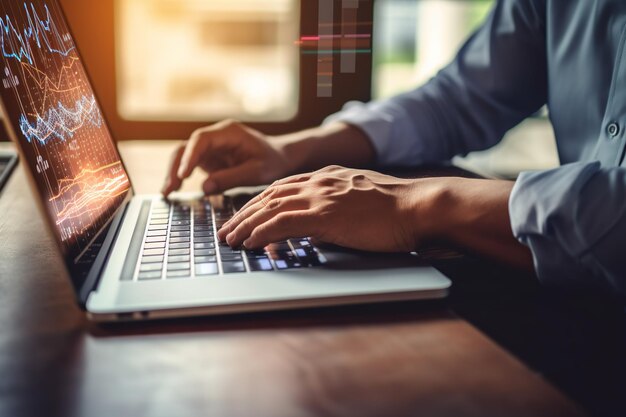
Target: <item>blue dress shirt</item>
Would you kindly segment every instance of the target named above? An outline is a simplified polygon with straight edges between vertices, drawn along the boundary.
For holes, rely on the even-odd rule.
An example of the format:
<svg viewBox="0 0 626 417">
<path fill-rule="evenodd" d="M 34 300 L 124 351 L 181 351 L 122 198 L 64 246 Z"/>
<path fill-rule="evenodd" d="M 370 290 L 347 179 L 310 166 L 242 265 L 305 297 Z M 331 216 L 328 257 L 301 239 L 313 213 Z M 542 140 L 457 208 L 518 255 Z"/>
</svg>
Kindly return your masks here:
<svg viewBox="0 0 626 417">
<path fill-rule="evenodd" d="M 531 249 L 538 278 L 546 284 L 607 290 L 621 296 L 626 296 L 626 166 L 624 160 L 626 131 L 626 0 L 499 0 L 484 24 L 464 45 L 452 63 L 424 86 L 390 99 L 366 104 L 350 103 L 340 112 L 330 117 L 328 121 L 342 121 L 360 127 L 375 146 L 379 165 L 412 165 L 448 160 L 454 156 L 488 148 L 500 141 L 506 131 L 547 104 L 556 136 L 561 167 L 547 171 L 522 173 L 516 183 L 509 201 L 511 225 L 516 238 Z"/>
</svg>

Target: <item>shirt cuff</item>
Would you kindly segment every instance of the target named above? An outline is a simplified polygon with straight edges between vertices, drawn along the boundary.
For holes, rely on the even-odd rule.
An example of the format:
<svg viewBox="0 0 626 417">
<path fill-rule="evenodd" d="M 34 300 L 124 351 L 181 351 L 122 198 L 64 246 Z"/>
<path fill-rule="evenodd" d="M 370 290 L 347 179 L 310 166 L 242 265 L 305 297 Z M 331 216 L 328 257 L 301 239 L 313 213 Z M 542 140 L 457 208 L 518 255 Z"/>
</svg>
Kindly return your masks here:
<svg viewBox="0 0 626 417">
<path fill-rule="evenodd" d="M 589 286 L 589 270 L 581 260 L 596 238 L 600 238 L 603 231 L 599 228 L 590 227 L 592 223 L 587 220 L 578 203 L 583 189 L 590 179 L 601 168 L 599 163 L 581 163 L 565 165 L 552 170 L 533 172 L 524 172 L 520 174 L 512 191 L 509 201 L 510 221 L 514 236 L 531 250 L 537 275 L 542 283 L 550 285 L 585 288 Z"/>
<path fill-rule="evenodd" d="M 383 101 L 365 103 L 354 101 L 346 103 L 341 111 L 329 116 L 324 120 L 323 124 L 342 122 L 356 127 L 363 131 L 372 144 L 376 152 L 376 159 L 379 166 L 412 166 L 423 163 L 423 143 L 412 133 L 413 129 L 405 125 L 410 118 L 405 109 L 392 99 Z"/>
</svg>

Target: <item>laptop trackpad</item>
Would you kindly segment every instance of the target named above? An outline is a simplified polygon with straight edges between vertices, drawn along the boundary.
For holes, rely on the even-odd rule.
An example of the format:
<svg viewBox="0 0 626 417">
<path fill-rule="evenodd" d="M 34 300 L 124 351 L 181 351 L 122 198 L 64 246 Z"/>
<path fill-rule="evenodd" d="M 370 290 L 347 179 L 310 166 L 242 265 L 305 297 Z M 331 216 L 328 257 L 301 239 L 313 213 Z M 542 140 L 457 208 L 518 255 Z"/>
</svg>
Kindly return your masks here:
<svg viewBox="0 0 626 417">
<path fill-rule="evenodd" d="M 378 253 L 368 252 L 344 248 L 339 246 L 321 243 L 316 243 L 315 246 L 323 254 L 327 261 L 323 267 L 324 269 L 337 270 L 371 270 L 382 269 L 405 268 L 424 266 L 429 266 L 416 255 L 408 253 Z"/>
</svg>

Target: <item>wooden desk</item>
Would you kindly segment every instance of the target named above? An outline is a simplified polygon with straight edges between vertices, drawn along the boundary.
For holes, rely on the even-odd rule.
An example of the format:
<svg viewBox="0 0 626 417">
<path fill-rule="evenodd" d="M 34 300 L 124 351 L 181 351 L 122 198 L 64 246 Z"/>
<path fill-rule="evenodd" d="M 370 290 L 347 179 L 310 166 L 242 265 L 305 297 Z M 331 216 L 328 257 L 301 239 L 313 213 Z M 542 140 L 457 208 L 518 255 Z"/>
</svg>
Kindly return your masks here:
<svg viewBox="0 0 626 417">
<path fill-rule="evenodd" d="M 418 416 L 581 416 L 579 409 L 552 386 L 451 311 L 445 302 L 386 304 L 192 319 L 100 327 L 87 322 L 73 302 L 73 293 L 34 204 L 21 167 L 10 180 L 0 200 L 0 416 L 199 416 Z M 129 143 L 121 147 L 138 192 L 158 192 L 173 143 L 147 145 Z"/>
</svg>

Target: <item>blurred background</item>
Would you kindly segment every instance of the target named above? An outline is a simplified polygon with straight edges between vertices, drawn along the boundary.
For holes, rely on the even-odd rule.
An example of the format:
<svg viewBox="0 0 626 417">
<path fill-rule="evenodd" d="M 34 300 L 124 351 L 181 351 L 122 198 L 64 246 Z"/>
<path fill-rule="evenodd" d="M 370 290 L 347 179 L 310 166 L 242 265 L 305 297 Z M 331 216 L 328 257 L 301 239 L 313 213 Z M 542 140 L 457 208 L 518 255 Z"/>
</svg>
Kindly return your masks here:
<svg viewBox="0 0 626 417">
<path fill-rule="evenodd" d="M 316 125 L 349 100 L 383 99 L 423 84 L 452 59 L 464 40 L 478 27 L 494 4 L 494 0 L 103 0 L 93 3 L 80 0 L 61 0 L 107 117 L 118 140 L 143 139 L 184 139 L 197 127 L 225 118 L 237 118 L 272 135 Z M 491 150 L 455 159 L 455 163 L 485 175 L 512 178 L 521 170 L 549 168 L 558 164 L 552 131 L 545 115 L 538 115 L 512 130 L 501 144 Z M 353 72 L 345 71 L 340 59 L 347 53 L 342 42 L 347 33 L 360 37 Z M 320 97 L 316 89 L 320 75 L 319 60 L 330 58 L 332 93 L 329 97 Z M 333 23 L 324 33 L 342 40 L 324 43 L 322 15 L 328 20 L 329 12 Z M 352 16 L 357 25 L 351 28 L 346 16 Z"/>
</svg>

